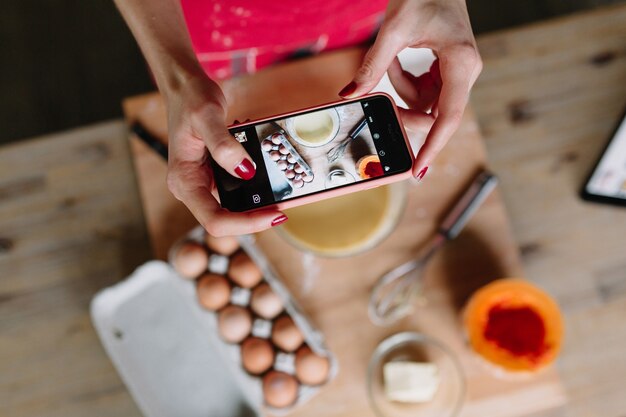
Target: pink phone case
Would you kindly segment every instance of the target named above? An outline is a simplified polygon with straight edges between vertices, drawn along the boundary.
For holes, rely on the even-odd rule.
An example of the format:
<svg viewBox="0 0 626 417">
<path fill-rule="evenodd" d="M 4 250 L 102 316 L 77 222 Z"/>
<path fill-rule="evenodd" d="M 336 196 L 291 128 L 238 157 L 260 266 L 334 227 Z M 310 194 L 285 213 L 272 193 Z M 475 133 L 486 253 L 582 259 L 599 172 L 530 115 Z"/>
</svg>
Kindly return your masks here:
<svg viewBox="0 0 626 417">
<path fill-rule="evenodd" d="M 315 202 L 359 191 L 375 188 L 384 185 L 396 182 L 412 177 L 412 171 L 410 167 L 407 171 L 362 182 L 358 182 L 347 186 L 322 192 L 307 196 L 303 196 L 271 205 L 256 208 L 246 211 L 265 210 L 269 208 L 275 208 L 282 210 Z M 336 101 L 322 104 L 290 112 L 267 117 L 229 126 L 227 128 L 243 127 L 262 123 L 273 119 L 290 117 L 301 113 L 319 109 L 335 105 L 340 105 L 359 101 L 367 97 L 382 96 L 387 98 L 391 101 L 396 117 L 400 120 L 400 116 L 396 105 L 392 97 L 382 92 L 372 93 L 373 94 L 364 95 L 354 99 Z M 400 121 L 399 123 L 405 143 L 410 154 L 414 156 L 410 143 L 403 125 Z"/>
</svg>

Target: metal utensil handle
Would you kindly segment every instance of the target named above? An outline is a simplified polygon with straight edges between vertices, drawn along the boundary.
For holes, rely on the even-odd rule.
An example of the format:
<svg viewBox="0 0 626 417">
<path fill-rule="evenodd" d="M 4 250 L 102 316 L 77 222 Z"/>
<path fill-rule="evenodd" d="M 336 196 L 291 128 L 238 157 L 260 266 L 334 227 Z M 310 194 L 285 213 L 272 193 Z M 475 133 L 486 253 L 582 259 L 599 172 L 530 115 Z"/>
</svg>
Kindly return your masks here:
<svg viewBox="0 0 626 417">
<path fill-rule="evenodd" d="M 497 184 L 497 177 L 489 171 L 484 170 L 479 173 L 465 193 L 444 219 L 439 228 L 439 232 L 449 240 L 455 238 L 465 226 L 467 222 Z"/>
<path fill-rule="evenodd" d="M 350 132 L 348 136 L 349 138 L 353 139 L 364 129 L 367 124 L 366 118 L 363 118 Z"/>
</svg>

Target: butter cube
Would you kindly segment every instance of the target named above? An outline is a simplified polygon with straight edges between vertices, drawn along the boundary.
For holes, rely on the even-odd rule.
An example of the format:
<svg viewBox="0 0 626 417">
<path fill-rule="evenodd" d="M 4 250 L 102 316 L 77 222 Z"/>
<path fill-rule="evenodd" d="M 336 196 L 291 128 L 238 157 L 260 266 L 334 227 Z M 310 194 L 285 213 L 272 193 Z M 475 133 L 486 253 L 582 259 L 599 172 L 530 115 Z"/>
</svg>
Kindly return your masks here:
<svg viewBox="0 0 626 417">
<path fill-rule="evenodd" d="M 433 399 L 438 389 L 440 380 L 437 366 L 432 363 L 426 363 L 402 361 L 393 361 L 385 364 L 383 368 L 384 385 L 387 398 L 391 401 L 410 403 L 422 403 L 430 401 Z"/>
</svg>

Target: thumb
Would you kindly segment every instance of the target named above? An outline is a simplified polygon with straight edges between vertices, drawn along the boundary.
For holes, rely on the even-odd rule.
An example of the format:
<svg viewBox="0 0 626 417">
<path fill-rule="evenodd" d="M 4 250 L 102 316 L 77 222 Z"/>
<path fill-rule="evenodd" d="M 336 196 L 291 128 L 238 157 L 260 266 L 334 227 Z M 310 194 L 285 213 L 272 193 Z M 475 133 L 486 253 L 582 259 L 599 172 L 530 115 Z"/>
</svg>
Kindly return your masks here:
<svg viewBox="0 0 626 417">
<path fill-rule="evenodd" d="M 241 144 L 230 133 L 227 129 L 220 126 L 206 127 L 203 126 L 203 139 L 213 160 L 232 175 L 247 180 L 253 178 L 256 172 L 256 166 L 249 155 Z"/>
<path fill-rule="evenodd" d="M 405 46 L 402 42 L 401 38 L 382 27 L 374 43 L 365 55 L 362 63 L 351 82 L 342 89 L 338 94 L 343 98 L 354 98 L 369 93 L 378 83 L 394 60 L 397 55 Z"/>
</svg>

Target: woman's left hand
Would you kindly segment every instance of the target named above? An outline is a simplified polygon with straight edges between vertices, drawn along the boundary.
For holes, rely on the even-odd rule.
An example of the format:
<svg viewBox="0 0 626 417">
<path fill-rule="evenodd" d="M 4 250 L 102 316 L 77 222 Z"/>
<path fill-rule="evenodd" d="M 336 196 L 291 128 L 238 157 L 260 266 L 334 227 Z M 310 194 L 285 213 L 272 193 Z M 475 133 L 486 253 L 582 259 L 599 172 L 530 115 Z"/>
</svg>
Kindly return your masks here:
<svg viewBox="0 0 626 417">
<path fill-rule="evenodd" d="M 338 94 L 345 98 L 353 98 L 370 92 L 387 71 L 396 91 L 409 106 L 411 110 L 401 111 L 403 122 L 409 130 L 430 129 L 425 141 L 418 153 L 413 168 L 414 176 L 421 178 L 431 162 L 448 141 L 460 124 L 469 96 L 470 90 L 482 70 L 482 62 L 476 45 L 464 0 L 391 0 L 386 11 L 386 17 L 375 42 L 366 55 L 353 80 Z M 432 49 L 437 58 L 428 72 L 417 77 L 403 70 L 397 58 L 398 52 L 408 47 Z"/>
</svg>

